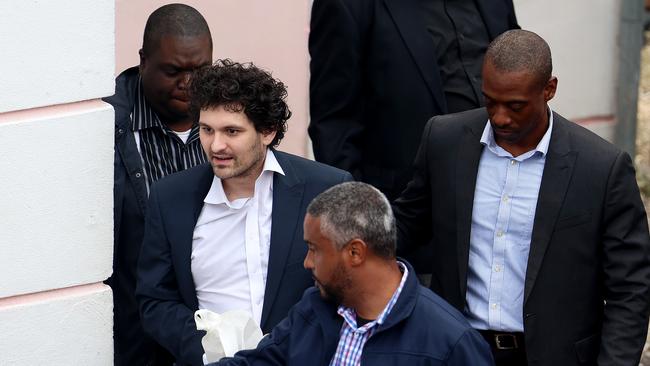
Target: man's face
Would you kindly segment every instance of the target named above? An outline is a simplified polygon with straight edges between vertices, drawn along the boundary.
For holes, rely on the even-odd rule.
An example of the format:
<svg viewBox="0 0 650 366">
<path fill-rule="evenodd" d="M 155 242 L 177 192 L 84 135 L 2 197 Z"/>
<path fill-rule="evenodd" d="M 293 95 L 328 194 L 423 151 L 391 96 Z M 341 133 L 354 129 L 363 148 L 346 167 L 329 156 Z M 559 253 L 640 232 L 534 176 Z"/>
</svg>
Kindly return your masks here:
<svg viewBox="0 0 650 366">
<path fill-rule="evenodd" d="M 266 154 L 266 149 L 275 136 L 275 131 L 267 134 L 258 132 L 243 111 L 237 112 L 228 111 L 222 106 L 213 109 L 201 110 L 199 118 L 199 136 L 204 151 L 213 168 L 214 174 L 223 181 L 234 178 L 248 178 L 254 181 L 261 172 Z"/>
<path fill-rule="evenodd" d="M 320 228 L 320 218 L 306 214 L 304 222 L 304 239 L 308 247 L 308 251 L 303 264 L 306 269 L 311 271 L 315 282 L 315 286 L 319 289 L 321 295 L 324 299 L 333 301 L 337 304 L 344 304 L 345 295 L 350 286 L 350 277 L 342 259 L 343 251 L 337 249 L 334 242 L 323 234 Z"/>
<path fill-rule="evenodd" d="M 505 72 L 497 69 L 488 61 L 484 64 L 482 73 L 483 81 L 482 87 L 487 111 L 497 144 L 516 156 L 534 148 L 542 138 L 548 126 L 547 103 L 554 96 L 557 84 L 557 79 L 553 77 L 543 87 L 533 73 L 525 71 Z"/>
<path fill-rule="evenodd" d="M 140 54 L 140 72 L 145 96 L 148 102 L 164 123 L 172 124 L 179 121 L 186 121 L 189 117 L 189 103 L 187 91 L 189 78 L 192 71 L 200 67 L 212 64 L 212 49 L 209 35 L 189 37 L 181 37 L 165 35 L 159 39 L 157 48 L 153 47 L 151 53 L 145 55 L 141 49 Z"/>
</svg>

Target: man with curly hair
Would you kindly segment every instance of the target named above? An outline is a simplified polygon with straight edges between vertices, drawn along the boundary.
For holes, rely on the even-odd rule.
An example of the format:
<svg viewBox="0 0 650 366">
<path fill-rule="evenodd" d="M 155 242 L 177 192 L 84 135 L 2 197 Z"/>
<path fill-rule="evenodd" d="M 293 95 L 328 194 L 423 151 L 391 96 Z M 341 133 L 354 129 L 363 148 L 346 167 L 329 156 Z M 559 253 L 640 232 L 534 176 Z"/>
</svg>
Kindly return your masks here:
<svg viewBox="0 0 650 366">
<path fill-rule="evenodd" d="M 275 150 L 286 130 L 286 124 L 291 114 L 285 101 L 287 94 L 284 84 L 254 65 L 222 60 L 212 66 L 200 69 L 191 78 L 190 97 L 193 110 L 199 113 L 200 142 L 209 162 L 160 180 L 151 189 L 144 239 L 138 265 L 138 284 L 136 292 L 145 330 L 175 356 L 177 364 L 202 365 L 205 361 L 201 341 L 203 334 L 196 329 L 193 314 L 197 309 L 207 309 L 217 313 L 233 310 L 246 310 L 267 334 L 287 314 L 289 308 L 299 301 L 304 290 L 314 284 L 311 275 L 302 265 L 307 249 L 303 242 L 303 221 L 307 204 L 317 195 L 331 186 L 353 179 L 350 174 L 341 170 Z"/>
</svg>

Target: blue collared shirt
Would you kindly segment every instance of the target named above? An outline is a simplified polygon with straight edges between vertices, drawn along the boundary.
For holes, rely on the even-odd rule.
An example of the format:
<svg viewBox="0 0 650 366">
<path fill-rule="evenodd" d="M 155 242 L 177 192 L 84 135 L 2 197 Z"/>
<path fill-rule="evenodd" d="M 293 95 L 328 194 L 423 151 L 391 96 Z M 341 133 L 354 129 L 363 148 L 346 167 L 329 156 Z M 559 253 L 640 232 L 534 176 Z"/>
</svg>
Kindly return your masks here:
<svg viewBox="0 0 650 366">
<path fill-rule="evenodd" d="M 549 108 L 549 127 L 535 149 L 515 157 L 496 144 L 490 122 L 486 123 L 480 142 L 485 146 L 480 158 L 473 204 L 469 254 L 468 277 L 465 312 L 469 322 L 474 328 L 517 332 L 523 332 L 523 306 L 524 286 L 533 225 L 540 186 L 553 125 L 553 115 Z"/>
</svg>

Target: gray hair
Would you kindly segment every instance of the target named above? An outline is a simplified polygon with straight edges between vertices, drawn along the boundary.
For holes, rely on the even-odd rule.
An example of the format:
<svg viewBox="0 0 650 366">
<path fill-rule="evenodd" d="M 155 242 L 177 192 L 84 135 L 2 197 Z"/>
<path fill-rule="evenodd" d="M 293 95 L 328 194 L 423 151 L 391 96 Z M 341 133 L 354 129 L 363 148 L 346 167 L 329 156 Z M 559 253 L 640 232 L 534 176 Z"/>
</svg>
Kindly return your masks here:
<svg viewBox="0 0 650 366">
<path fill-rule="evenodd" d="M 524 30 L 516 29 L 507 31 L 502 34 L 492 41 L 486 52 L 484 60 L 484 64 L 488 62 L 498 70 L 508 72 L 526 71 L 535 75 L 541 87 L 545 86 L 551 77 L 552 71 L 552 61 L 551 52 L 549 47 L 545 40 L 535 33 Z"/>
<path fill-rule="evenodd" d="M 396 232 L 395 221 L 391 206 L 387 199 L 380 191 L 368 184 L 359 182 L 347 182 L 332 187 L 318 195 L 310 204 L 306 210 L 309 215 L 320 218 L 320 228 L 323 234 L 332 240 L 339 250 L 352 239 L 362 239 L 374 253 L 384 258 L 395 258 Z"/>
</svg>

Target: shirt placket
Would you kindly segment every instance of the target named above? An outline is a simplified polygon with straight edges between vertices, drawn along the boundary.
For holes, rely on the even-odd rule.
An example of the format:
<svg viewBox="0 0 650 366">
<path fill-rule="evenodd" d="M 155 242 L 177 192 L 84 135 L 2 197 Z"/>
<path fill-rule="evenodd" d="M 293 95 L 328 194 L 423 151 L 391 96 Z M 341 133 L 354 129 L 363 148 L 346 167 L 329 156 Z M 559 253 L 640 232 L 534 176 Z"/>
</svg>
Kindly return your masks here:
<svg viewBox="0 0 650 366">
<path fill-rule="evenodd" d="M 260 206 L 258 200 L 259 193 L 255 192 L 250 206 L 247 212 L 246 219 L 245 239 L 246 253 L 246 259 L 250 291 L 251 306 L 254 318 L 260 325 L 261 321 L 261 315 L 263 304 L 264 285 L 263 274 L 261 270 L 260 236 L 259 233 L 259 210 Z M 257 191 L 260 179 L 255 184 L 255 190 Z"/>
<path fill-rule="evenodd" d="M 505 183 L 501 193 L 494 235 L 493 250 L 489 291 L 489 302 L 488 321 L 490 329 L 502 329 L 502 321 L 501 317 L 502 305 L 502 296 L 504 288 L 505 258 L 508 241 L 508 231 L 512 209 L 511 199 L 516 187 L 520 163 L 514 159 L 508 159 L 507 163 Z"/>
<path fill-rule="evenodd" d="M 345 366 L 358 366 L 360 363 L 361 353 L 363 348 L 362 345 L 367 338 L 371 335 L 376 323 L 377 322 L 372 322 L 360 327 L 357 326 L 356 315 L 350 310 L 346 310 L 343 315 L 346 322 L 346 329 L 343 333 L 345 338 L 341 359 L 338 365 Z"/>
</svg>

